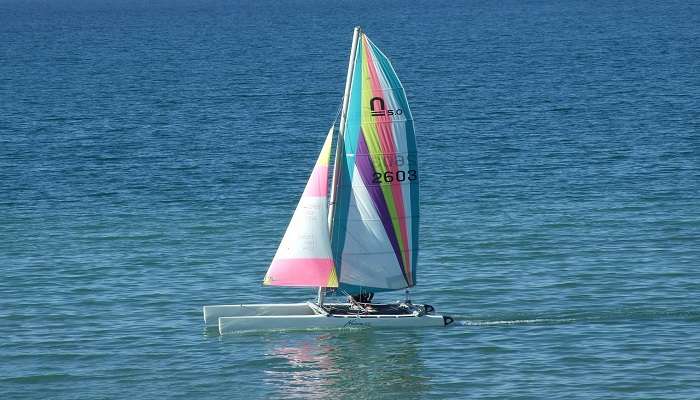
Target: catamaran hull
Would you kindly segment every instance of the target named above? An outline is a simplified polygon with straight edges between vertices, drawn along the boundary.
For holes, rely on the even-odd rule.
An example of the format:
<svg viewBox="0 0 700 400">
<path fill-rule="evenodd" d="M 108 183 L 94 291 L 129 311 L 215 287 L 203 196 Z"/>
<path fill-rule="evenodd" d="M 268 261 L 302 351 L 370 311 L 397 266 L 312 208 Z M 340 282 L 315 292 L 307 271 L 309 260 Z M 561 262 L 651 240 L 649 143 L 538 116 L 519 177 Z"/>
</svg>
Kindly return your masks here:
<svg viewBox="0 0 700 400">
<path fill-rule="evenodd" d="M 355 328 L 399 328 L 436 327 L 449 325 L 454 320 L 447 316 L 427 314 L 381 315 L 365 315 L 361 314 L 339 315 L 319 313 L 318 309 L 315 305 L 307 303 L 296 304 L 271 304 L 249 305 L 204 306 L 204 319 L 207 327 L 217 327 L 220 335 L 238 332 L 276 330 L 317 330 Z"/>
<path fill-rule="evenodd" d="M 248 331 L 285 330 L 336 329 L 369 327 L 374 328 L 403 328 L 437 326 L 446 326 L 446 320 L 441 316 L 434 315 L 416 316 L 379 316 L 367 317 L 315 315 L 311 316 L 267 316 L 245 317 L 219 317 L 219 334 L 224 334 Z"/>
<path fill-rule="evenodd" d="M 293 303 L 289 304 L 277 304 L 221 305 L 203 306 L 203 313 L 206 327 L 219 327 L 219 317 L 251 317 L 274 316 L 313 316 L 317 313 L 310 307 L 308 303 Z"/>
</svg>

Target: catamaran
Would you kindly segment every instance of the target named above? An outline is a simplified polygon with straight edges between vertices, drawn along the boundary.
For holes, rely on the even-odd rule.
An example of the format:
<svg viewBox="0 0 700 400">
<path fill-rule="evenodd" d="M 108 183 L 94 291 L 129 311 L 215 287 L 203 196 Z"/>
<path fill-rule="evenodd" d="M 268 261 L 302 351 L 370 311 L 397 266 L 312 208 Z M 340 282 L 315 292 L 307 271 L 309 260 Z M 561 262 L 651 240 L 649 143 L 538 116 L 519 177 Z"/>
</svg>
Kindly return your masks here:
<svg viewBox="0 0 700 400">
<path fill-rule="evenodd" d="M 336 121 L 331 126 L 301 198 L 263 281 L 267 286 L 318 287 L 317 301 L 288 304 L 215 305 L 203 307 L 205 326 L 218 328 L 220 334 L 243 331 L 305 329 L 327 329 L 363 326 L 381 328 L 398 327 L 447 326 L 454 320 L 450 317 L 436 314 L 432 306 L 412 303 L 408 295 L 408 288 L 415 286 L 418 254 L 419 224 L 419 186 L 420 176 L 412 115 L 402 86 L 389 60 L 364 33 L 359 26 L 354 31 L 336 143 L 332 174 L 329 170 Z M 406 290 L 406 299 L 388 304 L 374 304 L 370 302 L 375 292 Z M 325 296 L 330 293 L 348 296 L 348 303 L 325 303 Z"/>
</svg>

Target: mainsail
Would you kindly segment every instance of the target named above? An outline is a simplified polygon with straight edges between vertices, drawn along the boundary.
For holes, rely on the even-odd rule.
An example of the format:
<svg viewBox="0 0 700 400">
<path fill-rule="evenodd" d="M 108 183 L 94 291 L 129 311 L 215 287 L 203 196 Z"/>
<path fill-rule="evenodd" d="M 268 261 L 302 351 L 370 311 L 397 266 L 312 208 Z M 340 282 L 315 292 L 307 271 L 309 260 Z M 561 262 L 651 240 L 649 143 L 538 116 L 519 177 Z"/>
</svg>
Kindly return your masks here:
<svg viewBox="0 0 700 400">
<path fill-rule="evenodd" d="M 338 283 L 329 240 L 328 215 L 328 169 L 333 131 L 331 126 L 315 166 L 274 258 L 268 270 L 263 283 L 267 285 L 282 286 L 300 286 L 337 287 Z"/>
<path fill-rule="evenodd" d="M 391 64 L 385 55 L 362 33 L 356 49 L 345 124 L 341 129 L 343 145 L 336 163 L 337 172 L 332 220 L 332 248 L 341 288 L 348 293 L 356 293 L 362 290 L 376 291 L 401 289 L 415 285 L 418 248 L 419 202 L 419 173 L 413 121 L 404 90 Z"/>
<path fill-rule="evenodd" d="M 328 166 L 333 129 L 329 133 L 310 179 L 264 280 L 265 285 L 336 287 L 352 295 L 364 290 L 375 291 L 403 289 L 415 285 L 418 248 L 419 189 L 418 184 L 419 175 L 413 121 L 403 88 L 388 58 L 356 27 L 346 86 L 333 177 L 330 219 L 328 213 Z"/>
</svg>

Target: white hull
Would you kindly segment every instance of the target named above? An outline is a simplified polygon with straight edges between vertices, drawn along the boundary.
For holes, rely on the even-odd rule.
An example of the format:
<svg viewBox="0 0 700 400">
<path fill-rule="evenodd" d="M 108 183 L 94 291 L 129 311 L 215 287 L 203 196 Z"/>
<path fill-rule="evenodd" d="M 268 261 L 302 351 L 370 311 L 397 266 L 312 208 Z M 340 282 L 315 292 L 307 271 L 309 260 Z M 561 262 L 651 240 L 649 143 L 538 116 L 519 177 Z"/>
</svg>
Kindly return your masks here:
<svg viewBox="0 0 700 400">
<path fill-rule="evenodd" d="M 383 328 L 401 328 L 439 326 L 445 326 L 452 322 L 452 318 L 439 315 L 423 314 L 417 311 L 411 314 L 393 315 L 377 315 L 355 314 L 341 315 L 329 314 L 312 303 L 298 303 L 294 304 L 268 304 L 203 306 L 206 327 L 218 327 L 219 333 L 224 334 L 247 331 L 284 330 L 333 329 L 338 329 L 360 327 Z"/>
</svg>

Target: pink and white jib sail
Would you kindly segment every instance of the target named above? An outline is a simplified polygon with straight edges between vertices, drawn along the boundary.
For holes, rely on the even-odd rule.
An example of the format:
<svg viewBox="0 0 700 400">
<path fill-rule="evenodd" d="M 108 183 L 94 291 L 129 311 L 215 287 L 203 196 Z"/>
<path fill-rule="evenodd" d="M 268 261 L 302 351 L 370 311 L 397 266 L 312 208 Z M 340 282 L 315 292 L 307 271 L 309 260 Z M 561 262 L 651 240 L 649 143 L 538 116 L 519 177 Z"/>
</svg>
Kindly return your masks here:
<svg viewBox="0 0 700 400">
<path fill-rule="evenodd" d="M 329 236 L 328 217 L 328 175 L 330 154 L 333 131 L 333 126 L 329 132 L 309 180 L 263 282 L 265 285 L 282 286 L 315 287 L 337 287 L 338 283 L 334 265 Z"/>
</svg>

